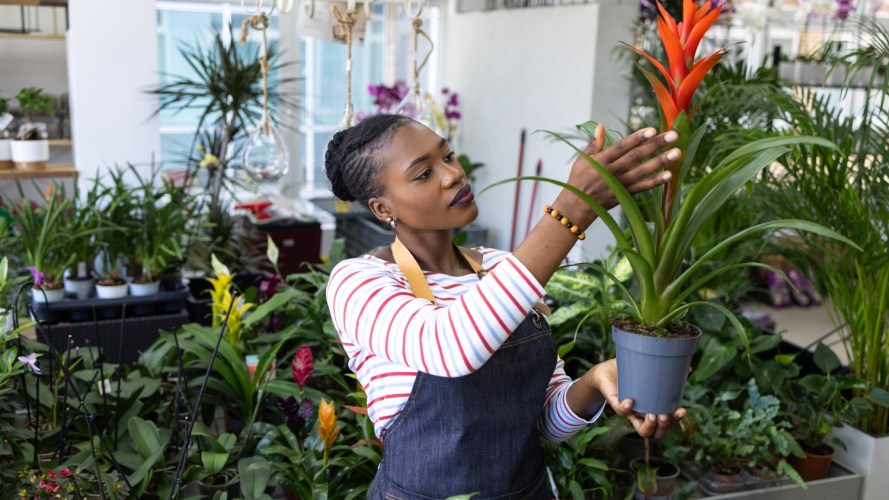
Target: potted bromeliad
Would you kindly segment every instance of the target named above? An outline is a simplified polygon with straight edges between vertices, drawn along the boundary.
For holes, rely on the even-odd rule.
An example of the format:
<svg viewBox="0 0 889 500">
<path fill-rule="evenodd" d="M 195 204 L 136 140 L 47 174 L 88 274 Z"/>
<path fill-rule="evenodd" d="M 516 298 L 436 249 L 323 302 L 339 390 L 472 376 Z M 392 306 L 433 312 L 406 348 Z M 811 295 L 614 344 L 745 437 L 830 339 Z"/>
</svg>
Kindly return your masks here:
<svg viewBox="0 0 889 500">
<path fill-rule="evenodd" d="M 16 168 L 24 170 L 35 170 L 44 169 L 49 158 L 49 146 L 46 127 L 45 123 L 35 123 L 32 118 L 39 113 L 46 115 L 55 114 L 52 105 L 53 100 L 51 96 L 42 95 L 42 89 L 30 87 L 21 90 L 17 96 L 25 119 L 24 123 L 20 126 L 15 138 L 11 145 L 11 155 Z"/>
<path fill-rule="evenodd" d="M 660 4 L 659 30 L 668 58 L 667 66 L 640 49 L 632 47 L 655 66 L 665 80 L 642 68 L 657 96 L 660 108 L 662 130 L 675 130 L 679 137 L 675 144 L 683 154 L 669 168 L 672 174 L 670 181 L 655 193 L 659 201 L 657 209 L 646 218 L 639 203 L 615 176 L 563 136 L 551 133 L 557 139 L 569 145 L 595 168 L 614 193 L 630 227 L 625 231 L 601 204 L 574 187 L 548 178 L 526 177 L 520 179 L 537 179 L 559 185 L 581 197 L 605 224 L 616 240 L 616 250 L 627 258 L 633 270 L 634 288 L 614 280 L 614 285 L 624 294 L 625 302 L 609 308 L 616 315 L 611 333 L 616 345 L 620 399 L 633 398 L 635 412 L 671 415 L 680 405 L 689 368 L 701 331 L 682 320 L 692 307 L 712 307 L 725 314 L 750 351 L 744 327 L 729 309 L 714 302 L 694 299 L 696 292 L 715 276 L 743 267 L 764 267 L 787 279 L 783 272 L 765 264 L 752 262 L 724 265 L 704 273 L 702 269 L 719 253 L 749 237 L 777 230 L 807 231 L 857 247 L 852 241 L 820 225 L 797 219 L 776 220 L 745 228 L 715 244 L 711 249 L 692 260 L 691 245 L 704 223 L 766 167 L 789 152 L 792 145 L 809 144 L 836 147 L 823 138 L 787 135 L 752 141 L 723 156 L 717 164 L 708 165 L 708 173 L 694 184 L 683 185 L 684 173 L 699 160 L 696 153 L 706 127 L 691 130 L 692 99 L 701 81 L 723 56 L 724 48 L 696 61 L 695 54 L 704 34 L 720 15 L 721 6 L 711 8 L 710 2 L 698 8 L 693 0 L 684 0 L 683 21 L 678 24 Z M 591 122 L 577 127 L 592 138 L 595 124 Z M 607 270 L 591 265 L 608 276 Z"/>
</svg>

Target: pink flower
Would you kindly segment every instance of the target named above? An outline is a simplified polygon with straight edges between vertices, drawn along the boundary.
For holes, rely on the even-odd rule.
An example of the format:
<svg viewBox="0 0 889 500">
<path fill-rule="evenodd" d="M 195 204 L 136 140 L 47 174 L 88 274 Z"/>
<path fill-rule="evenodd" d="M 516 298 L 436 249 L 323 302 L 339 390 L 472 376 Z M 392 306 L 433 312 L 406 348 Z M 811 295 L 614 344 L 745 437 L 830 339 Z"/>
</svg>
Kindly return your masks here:
<svg viewBox="0 0 889 500">
<path fill-rule="evenodd" d="M 34 279 L 34 286 L 38 286 L 42 284 L 46 279 L 45 273 L 37 270 L 35 267 L 29 265 L 28 269 L 32 275 Z"/>
<path fill-rule="evenodd" d="M 293 377 L 301 390 L 310 378 L 312 374 L 314 366 L 314 359 L 311 349 L 306 345 L 304 344 L 299 347 L 294 357 L 291 365 Z"/>
<path fill-rule="evenodd" d="M 59 474 L 64 477 L 69 477 L 71 473 L 69 469 L 63 469 L 59 471 Z"/>
</svg>

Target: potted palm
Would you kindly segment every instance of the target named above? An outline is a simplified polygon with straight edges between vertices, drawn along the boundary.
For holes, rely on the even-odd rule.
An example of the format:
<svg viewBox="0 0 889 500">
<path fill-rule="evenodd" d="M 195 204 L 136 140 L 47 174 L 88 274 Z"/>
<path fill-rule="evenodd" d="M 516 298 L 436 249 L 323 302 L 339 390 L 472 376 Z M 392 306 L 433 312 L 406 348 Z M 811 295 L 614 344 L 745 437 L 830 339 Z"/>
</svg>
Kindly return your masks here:
<svg viewBox="0 0 889 500">
<path fill-rule="evenodd" d="M 10 147 L 11 141 L 6 134 L 5 128 L 11 123 L 13 118 L 11 114 L 8 113 L 8 104 L 9 100 L 6 98 L 0 98 L 0 170 L 9 170 L 14 168 L 14 164 L 11 158 L 11 151 Z"/>
<path fill-rule="evenodd" d="M 52 96 L 42 95 L 42 89 L 34 87 L 29 87 L 21 90 L 17 96 L 25 121 L 20 127 L 14 141 L 11 144 L 11 155 L 16 168 L 24 170 L 35 170 L 44 169 L 49 158 L 49 144 L 47 138 L 46 123 L 36 123 L 32 120 L 36 114 L 53 115 Z"/>
<path fill-rule="evenodd" d="M 612 280 L 625 296 L 625 303 L 610 307 L 616 318 L 613 322 L 612 335 L 616 348 L 620 399 L 634 399 L 634 410 L 642 413 L 671 414 L 680 407 L 687 374 L 701 334 L 699 329 L 682 321 L 687 311 L 697 306 L 714 308 L 726 315 L 749 349 L 749 342 L 743 326 L 730 310 L 715 302 L 694 299 L 694 294 L 716 276 L 743 267 L 764 267 L 787 279 L 781 270 L 759 262 L 732 263 L 701 271 L 726 249 L 751 236 L 780 230 L 807 231 L 857 247 L 853 242 L 836 232 L 817 224 L 797 219 L 776 220 L 747 227 L 724 239 L 691 261 L 691 246 L 702 227 L 722 206 L 766 167 L 789 152 L 792 145 L 813 144 L 836 148 L 828 141 L 819 137 L 796 136 L 771 137 L 746 143 L 708 166 L 709 172 L 692 185 L 684 185 L 684 175 L 697 159 L 698 148 L 705 131 L 704 125 L 691 131 L 692 99 L 702 79 L 723 57 L 725 49 L 720 49 L 699 60 L 694 59 L 698 46 L 707 30 L 718 18 L 722 6 L 711 8 L 710 2 L 698 8 L 693 0 L 684 0 L 683 22 L 679 23 L 660 5 L 659 29 L 669 62 L 667 66 L 640 49 L 632 47 L 656 67 L 667 83 L 640 66 L 658 97 L 662 130 L 674 130 L 679 137 L 675 144 L 683 154 L 669 168 L 672 174 L 670 181 L 656 193 L 659 204 L 647 218 L 640 204 L 614 175 L 562 135 L 550 132 L 553 137 L 566 143 L 594 167 L 614 193 L 630 227 L 625 231 L 601 204 L 573 186 L 543 177 L 526 177 L 556 184 L 574 193 L 586 202 L 616 238 L 617 251 L 628 259 L 636 286 L 631 289 L 618 280 Z M 577 128 L 591 138 L 597 124 L 589 122 Z M 592 268 L 610 274 L 593 263 Z"/>
</svg>

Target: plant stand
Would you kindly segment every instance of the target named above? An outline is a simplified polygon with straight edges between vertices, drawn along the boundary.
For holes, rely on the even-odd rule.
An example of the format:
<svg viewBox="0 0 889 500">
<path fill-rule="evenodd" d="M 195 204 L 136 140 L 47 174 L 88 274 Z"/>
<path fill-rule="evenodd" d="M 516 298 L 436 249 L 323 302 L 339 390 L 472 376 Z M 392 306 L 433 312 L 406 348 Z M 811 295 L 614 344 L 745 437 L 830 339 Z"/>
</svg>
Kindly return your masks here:
<svg viewBox="0 0 889 500">
<path fill-rule="evenodd" d="M 837 437 L 845 443 L 846 449 L 838 447 L 834 461 L 842 464 L 864 477 L 863 482 L 861 500 L 882 500 L 886 498 L 889 491 L 889 474 L 887 474 L 887 464 L 889 464 L 889 435 L 876 437 L 847 424 L 834 430 L 832 436 Z"/>
</svg>

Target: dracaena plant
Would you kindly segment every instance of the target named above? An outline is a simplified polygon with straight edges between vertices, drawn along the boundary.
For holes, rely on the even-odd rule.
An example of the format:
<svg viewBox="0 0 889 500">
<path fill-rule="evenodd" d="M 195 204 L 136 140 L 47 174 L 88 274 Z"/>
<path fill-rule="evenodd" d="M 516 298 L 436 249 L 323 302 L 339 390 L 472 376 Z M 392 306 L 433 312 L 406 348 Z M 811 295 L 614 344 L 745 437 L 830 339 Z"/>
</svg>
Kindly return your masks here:
<svg viewBox="0 0 889 500">
<path fill-rule="evenodd" d="M 851 241 L 836 232 L 814 223 L 796 219 L 776 220 L 748 227 L 724 238 L 693 262 L 689 260 L 691 245 L 704 223 L 764 169 L 790 151 L 790 145 L 813 144 L 836 148 L 828 141 L 818 137 L 796 136 L 771 137 L 747 143 L 728 153 L 716 165 L 708 165 L 709 173 L 692 184 L 684 185 L 685 173 L 697 159 L 698 148 L 705 131 L 704 125 L 692 131 L 689 118 L 694 112 L 694 95 L 703 78 L 723 56 L 725 49 L 720 49 L 703 58 L 695 59 L 698 47 L 707 30 L 718 18 L 721 8 L 708 2 L 699 8 L 693 0 L 684 0 L 682 21 L 678 22 L 659 5 L 658 29 L 667 55 L 667 66 L 641 49 L 633 47 L 653 65 L 665 81 L 644 68 L 660 105 L 662 131 L 675 130 L 679 137 L 676 143 L 683 155 L 668 168 L 672 174 L 670 182 L 656 192 L 660 206 L 647 218 L 640 204 L 614 175 L 562 135 L 550 132 L 553 137 L 568 144 L 596 170 L 614 193 L 626 217 L 629 228 L 625 231 L 600 203 L 574 187 L 548 178 L 526 177 L 519 179 L 537 179 L 558 185 L 581 197 L 605 224 L 616 239 L 617 250 L 628 258 L 637 288 L 632 292 L 606 270 L 592 265 L 611 279 L 626 297 L 626 305 L 613 308 L 613 312 L 627 316 L 643 327 L 638 330 L 654 336 L 671 336 L 670 327 L 682 318 L 691 307 L 702 305 L 717 308 L 730 319 L 735 329 L 746 339 L 743 327 L 731 311 L 718 303 L 692 300 L 695 292 L 717 275 L 742 267 L 763 267 L 785 276 L 780 270 L 758 262 L 737 263 L 721 266 L 702 275 L 699 271 L 722 251 L 751 236 L 781 229 L 812 232 L 855 246 Z M 589 122 L 577 128 L 591 137 L 596 123 Z"/>
</svg>

